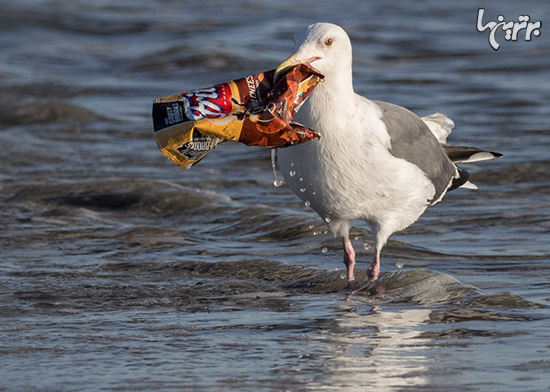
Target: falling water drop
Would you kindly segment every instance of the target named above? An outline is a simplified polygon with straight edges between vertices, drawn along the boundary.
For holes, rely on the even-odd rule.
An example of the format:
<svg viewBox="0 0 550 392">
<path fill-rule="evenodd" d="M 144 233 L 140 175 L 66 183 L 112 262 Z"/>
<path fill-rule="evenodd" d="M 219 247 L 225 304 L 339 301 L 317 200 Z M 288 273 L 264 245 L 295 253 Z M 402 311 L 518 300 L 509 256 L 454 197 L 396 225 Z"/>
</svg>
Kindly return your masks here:
<svg viewBox="0 0 550 392">
<path fill-rule="evenodd" d="M 289 172 L 289 174 L 292 178 L 293 177 L 296 175 L 296 171 L 292 170 Z"/>
<path fill-rule="evenodd" d="M 369 244 L 365 243 L 363 245 L 365 250 L 369 250 L 370 248 Z"/>
<path fill-rule="evenodd" d="M 331 222 L 331 218 L 330 217 L 326 217 L 325 220 L 325 222 L 330 223 Z"/>
<path fill-rule="evenodd" d="M 300 178 L 299 181 L 302 182 L 303 180 L 303 178 Z"/>
<path fill-rule="evenodd" d="M 308 207 L 310 206 L 310 202 L 309 201 L 305 201 L 304 204 L 307 208 Z"/>
<path fill-rule="evenodd" d="M 284 183 L 284 181 L 280 178 L 279 178 L 277 174 L 276 167 L 277 149 L 275 148 L 274 147 L 271 151 L 271 161 L 273 173 L 275 177 L 275 182 L 274 180 L 273 185 L 276 187 L 281 187 Z"/>
<path fill-rule="evenodd" d="M 300 188 L 300 192 L 304 193 L 305 191 L 306 193 L 306 188 Z"/>
<path fill-rule="evenodd" d="M 354 239 L 355 241 L 356 239 L 356 241 L 360 239 L 360 237 L 359 236 L 355 236 Z"/>
<path fill-rule="evenodd" d="M 313 229 L 314 225 L 309 225 L 309 227 L 308 225 L 309 229 Z"/>
<path fill-rule="evenodd" d="M 396 263 L 396 267 L 399 269 L 403 268 L 405 264 L 403 260 L 398 260 Z"/>
<path fill-rule="evenodd" d="M 327 247 L 323 247 L 321 251 L 323 252 L 321 253 L 325 253 L 329 250 L 328 249 Z"/>
</svg>

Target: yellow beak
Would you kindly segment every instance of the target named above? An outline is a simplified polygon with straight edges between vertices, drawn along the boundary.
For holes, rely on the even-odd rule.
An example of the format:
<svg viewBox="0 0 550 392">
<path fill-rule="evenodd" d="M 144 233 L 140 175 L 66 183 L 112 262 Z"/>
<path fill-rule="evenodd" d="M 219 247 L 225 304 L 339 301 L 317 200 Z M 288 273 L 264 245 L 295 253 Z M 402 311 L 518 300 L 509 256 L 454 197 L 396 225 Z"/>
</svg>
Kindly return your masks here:
<svg viewBox="0 0 550 392">
<path fill-rule="evenodd" d="M 278 66 L 275 72 L 274 77 L 274 85 L 278 81 L 280 77 L 281 77 L 293 68 L 299 64 L 303 63 L 303 61 L 298 61 L 296 57 L 296 54 L 292 54 L 291 56 Z"/>
</svg>

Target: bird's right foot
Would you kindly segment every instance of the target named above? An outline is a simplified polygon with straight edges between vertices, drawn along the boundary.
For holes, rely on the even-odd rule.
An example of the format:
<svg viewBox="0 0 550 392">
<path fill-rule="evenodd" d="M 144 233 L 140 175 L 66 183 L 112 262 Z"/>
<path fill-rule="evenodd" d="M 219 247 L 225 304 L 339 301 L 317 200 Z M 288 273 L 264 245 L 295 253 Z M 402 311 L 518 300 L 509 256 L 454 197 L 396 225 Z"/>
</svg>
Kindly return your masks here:
<svg viewBox="0 0 550 392">
<path fill-rule="evenodd" d="M 373 296 L 380 295 L 385 293 L 385 288 L 377 281 L 379 280 L 372 280 L 368 279 L 370 280 L 364 285 L 358 288 L 351 290 L 348 294 L 346 298 L 346 301 L 350 300 L 355 294 L 361 291 L 367 291 L 369 296 Z M 348 285 L 349 287 L 349 283 L 348 281 Z"/>
</svg>

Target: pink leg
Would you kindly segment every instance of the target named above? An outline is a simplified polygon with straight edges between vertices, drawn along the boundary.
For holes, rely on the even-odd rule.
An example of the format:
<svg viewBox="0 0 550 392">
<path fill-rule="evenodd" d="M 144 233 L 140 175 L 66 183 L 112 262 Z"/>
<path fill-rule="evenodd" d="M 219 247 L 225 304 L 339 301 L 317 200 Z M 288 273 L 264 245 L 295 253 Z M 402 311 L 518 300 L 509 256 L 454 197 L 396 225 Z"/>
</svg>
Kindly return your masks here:
<svg viewBox="0 0 550 392">
<path fill-rule="evenodd" d="M 353 289 L 356 285 L 354 276 L 355 256 L 355 252 L 353 248 L 352 244 L 349 238 L 343 236 L 342 240 L 344 249 L 344 263 L 346 266 L 347 271 L 348 287 L 349 289 Z"/>
<path fill-rule="evenodd" d="M 380 249 L 377 248 L 375 252 L 374 259 L 371 265 L 367 270 L 367 274 L 369 281 L 375 281 L 378 279 L 380 271 Z"/>
<path fill-rule="evenodd" d="M 386 290 L 379 284 L 378 279 L 380 271 L 380 250 L 376 248 L 374 259 L 371 265 L 367 270 L 368 282 L 363 286 L 357 289 L 351 291 L 346 298 L 346 300 L 350 300 L 354 294 L 362 290 L 369 289 L 370 295 L 383 294 Z"/>
</svg>

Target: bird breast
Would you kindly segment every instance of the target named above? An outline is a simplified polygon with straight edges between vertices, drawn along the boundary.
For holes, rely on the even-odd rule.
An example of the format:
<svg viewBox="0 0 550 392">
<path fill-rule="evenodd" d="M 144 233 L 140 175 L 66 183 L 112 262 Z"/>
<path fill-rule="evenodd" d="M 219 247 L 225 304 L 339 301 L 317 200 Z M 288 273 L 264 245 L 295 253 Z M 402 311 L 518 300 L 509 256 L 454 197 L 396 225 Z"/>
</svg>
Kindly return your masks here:
<svg viewBox="0 0 550 392">
<path fill-rule="evenodd" d="M 433 193 L 433 188 L 422 171 L 414 165 L 392 156 L 389 151 L 389 136 L 374 104 L 364 99 L 360 102 L 362 106 L 358 112 L 355 102 L 348 102 L 346 106 L 333 105 L 322 95 L 316 95 L 315 90 L 294 119 L 321 134 L 321 139 L 279 150 L 279 166 L 287 185 L 300 199 L 310 206 L 324 219 L 364 219 L 368 221 L 394 221 L 396 215 L 407 206 L 413 213 L 402 221 L 391 225 L 406 226 L 414 222 L 425 208 L 429 193 Z M 346 111 L 354 112 L 355 116 L 347 115 Z"/>
</svg>

